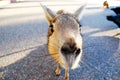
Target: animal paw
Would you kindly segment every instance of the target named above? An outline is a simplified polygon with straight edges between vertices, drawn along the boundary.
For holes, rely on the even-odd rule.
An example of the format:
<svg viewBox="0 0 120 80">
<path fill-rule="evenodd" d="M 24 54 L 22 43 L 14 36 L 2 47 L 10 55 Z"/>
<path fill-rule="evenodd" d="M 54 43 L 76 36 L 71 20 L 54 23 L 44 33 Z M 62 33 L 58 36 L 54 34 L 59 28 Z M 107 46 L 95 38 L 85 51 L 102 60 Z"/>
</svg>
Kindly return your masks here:
<svg viewBox="0 0 120 80">
<path fill-rule="evenodd" d="M 60 69 L 56 69 L 55 71 L 55 75 L 58 76 L 60 75 Z"/>
<path fill-rule="evenodd" d="M 65 76 L 65 80 L 69 80 L 69 76 Z"/>
</svg>

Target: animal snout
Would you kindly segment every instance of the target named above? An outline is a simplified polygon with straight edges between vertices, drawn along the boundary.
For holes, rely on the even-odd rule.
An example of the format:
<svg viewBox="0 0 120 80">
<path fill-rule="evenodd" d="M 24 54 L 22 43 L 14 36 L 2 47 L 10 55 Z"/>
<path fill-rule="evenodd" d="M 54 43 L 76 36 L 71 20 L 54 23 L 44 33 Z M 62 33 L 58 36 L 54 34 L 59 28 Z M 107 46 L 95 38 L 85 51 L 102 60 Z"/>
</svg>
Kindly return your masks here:
<svg viewBox="0 0 120 80">
<path fill-rule="evenodd" d="M 69 68 L 70 69 L 71 69 L 75 60 L 75 55 L 71 54 L 66 54 L 65 56 L 64 54 L 66 61 L 67 65 Z"/>
<path fill-rule="evenodd" d="M 79 62 L 79 58 L 78 58 L 81 52 L 81 49 L 78 47 L 77 46 L 75 41 L 73 40 L 75 39 L 70 39 L 66 42 L 65 42 L 61 48 L 61 54 L 64 56 L 66 64 L 68 67 L 69 68 L 71 69 L 73 66 L 78 64 Z M 76 61 L 77 61 L 77 62 L 76 63 Z"/>
</svg>

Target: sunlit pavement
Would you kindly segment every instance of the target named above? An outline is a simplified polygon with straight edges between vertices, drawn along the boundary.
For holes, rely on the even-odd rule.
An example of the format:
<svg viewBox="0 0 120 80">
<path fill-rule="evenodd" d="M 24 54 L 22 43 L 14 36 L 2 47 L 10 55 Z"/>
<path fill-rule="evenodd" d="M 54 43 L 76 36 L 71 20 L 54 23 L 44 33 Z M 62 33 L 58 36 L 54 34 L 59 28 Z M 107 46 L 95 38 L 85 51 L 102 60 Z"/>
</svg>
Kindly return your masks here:
<svg viewBox="0 0 120 80">
<path fill-rule="evenodd" d="M 43 11 L 40 6 L 40 3 L 46 5 L 52 9 L 52 10 L 56 11 L 60 9 L 63 9 L 69 12 L 73 13 L 76 9 L 80 7 L 83 2 L 75 1 L 77 2 L 62 2 L 64 1 L 58 2 L 52 2 L 46 1 L 48 2 L 42 1 L 43 2 L 38 1 L 34 2 L 32 1 L 30 2 L 23 2 L 13 3 L 6 6 L 0 8 L 0 80 L 54 80 L 63 80 L 64 78 L 64 69 L 62 69 L 61 74 L 60 76 L 55 76 L 54 71 L 56 67 L 55 63 L 54 62 L 48 54 L 46 47 L 47 21 L 46 23 L 45 17 Z M 111 22 L 106 20 L 106 16 L 109 15 L 114 15 L 116 14 L 112 11 L 108 9 L 104 9 L 102 5 L 100 4 L 90 4 L 92 3 L 88 4 L 84 12 L 84 15 L 80 23 L 81 23 L 82 27 L 82 33 L 84 42 L 83 43 L 83 57 L 79 68 L 70 71 L 70 80 L 120 80 L 120 47 L 119 38 L 115 36 L 118 33 L 120 33 L 120 31 L 117 26 L 117 25 Z M 116 1 L 111 7 L 112 6 L 116 5 Z M 119 4 L 118 1 L 117 4 Z"/>
</svg>

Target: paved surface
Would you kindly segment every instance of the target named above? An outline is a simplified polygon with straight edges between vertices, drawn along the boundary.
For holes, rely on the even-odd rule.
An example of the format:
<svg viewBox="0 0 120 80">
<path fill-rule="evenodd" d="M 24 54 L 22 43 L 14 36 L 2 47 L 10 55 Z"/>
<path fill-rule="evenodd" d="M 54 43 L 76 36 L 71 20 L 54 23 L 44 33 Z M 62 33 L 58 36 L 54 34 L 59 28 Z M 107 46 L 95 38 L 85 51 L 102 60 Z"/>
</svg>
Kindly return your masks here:
<svg viewBox="0 0 120 80">
<path fill-rule="evenodd" d="M 50 56 L 48 54 L 46 47 L 46 42 L 47 26 L 45 18 L 42 10 L 39 4 L 39 2 L 25 2 L 21 3 L 14 3 L 0 9 L 0 80 L 63 80 L 64 78 L 64 69 L 62 69 L 61 75 L 56 77 L 54 73 L 56 66 L 54 62 Z M 117 26 L 113 23 L 106 20 L 106 15 L 114 15 L 115 13 L 109 10 L 104 9 L 101 7 L 95 7 L 95 5 L 91 7 L 91 5 L 88 5 L 85 11 L 84 17 L 81 21 L 82 27 L 82 32 L 84 41 L 83 56 L 82 60 L 81 65 L 79 68 L 70 71 L 70 80 L 120 80 L 120 46 L 119 39 L 114 36 L 115 35 L 120 32 L 120 31 Z M 56 5 L 52 3 L 44 2 L 46 4 L 50 7 L 56 10 L 61 9 L 61 8 L 68 9 L 67 11 L 71 11 L 72 12 L 80 6 L 81 5 L 77 2 L 78 3 L 72 3 L 68 5 L 61 3 L 63 5 L 60 5 L 60 3 Z M 70 10 L 69 7 L 72 5 L 72 6 Z"/>
</svg>

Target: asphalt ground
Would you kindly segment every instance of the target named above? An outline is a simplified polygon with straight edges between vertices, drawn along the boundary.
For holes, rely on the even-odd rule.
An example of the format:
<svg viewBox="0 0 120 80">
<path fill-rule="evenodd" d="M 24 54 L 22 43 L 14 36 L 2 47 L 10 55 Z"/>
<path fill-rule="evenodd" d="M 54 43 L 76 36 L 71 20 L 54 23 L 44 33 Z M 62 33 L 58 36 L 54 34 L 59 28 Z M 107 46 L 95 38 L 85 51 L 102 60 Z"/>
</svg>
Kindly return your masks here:
<svg viewBox="0 0 120 80">
<path fill-rule="evenodd" d="M 52 58 L 49 55 L 47 51 L 46 43 L 47 27 L 48 29 L 47 24 L 43 11 L 40 6 L 40 2 L 36 2 L 23 2 L 10 4 L 1 8 L 0 11 L 0 80 L 63 80 L 64 78 L 64 69 L 62 69 L 60 76 L 55 76 L 54 71 L 56 67 L 56 65 Z M 81 21 L 80 22 L 82 26 L 81 28 L 82 32 L 83 40 L 83 55 L 82 60 L 80 63 L 80 67 L 74 70 L 70 70 L 70 80 L 120 80 L 120 45 L 119 41 L 120 41 L 119 37 L 114 36 L 119 33 L 120 33 L 120 31 L 117 25 L 112 22 L 108 21 L 107 22 L 106 16 L 109 15 L 115 15 L 115 13 L 109 9 L 105 9 L 102 7 L 94 5 L 88 5 L 86 9 L 85 10 L 84 15 Z M 68 11 L 73 12 L 82 4 L 80 3 L 74 2 L 68 3 L 70 4 L 64 3 L 66 4 L 60 3 L 54 3 L 44 2 L 47 6 L 56 11 L 62 8 Z"/>
</svg>

